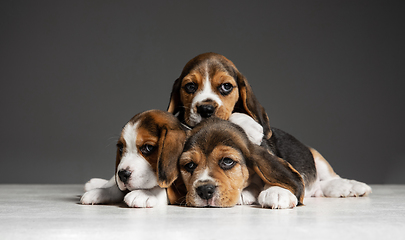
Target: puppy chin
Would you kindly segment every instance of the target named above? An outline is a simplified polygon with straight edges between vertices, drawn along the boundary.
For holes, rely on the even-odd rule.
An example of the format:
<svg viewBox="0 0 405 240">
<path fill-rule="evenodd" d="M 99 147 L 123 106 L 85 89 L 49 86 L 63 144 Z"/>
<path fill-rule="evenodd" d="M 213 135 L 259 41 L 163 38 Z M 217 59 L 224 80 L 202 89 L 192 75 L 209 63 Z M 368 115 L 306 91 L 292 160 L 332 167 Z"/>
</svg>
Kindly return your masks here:
<svg viewBox="0 0 405 240">
<path fill-rule="evenodd" d="M 217 201 L 216 202 L 217 197 L 214 197 L 208 200 L 201 199 L 201 198 L 197 196 L 190 201 L 191 200 L 187 200 L 187 205 L 192 207 L 221 207 L 219 206 L 218 206 Z"/>
<path fill-rule="evenodd" d="M 190 127 L 194 127 L 195 126 L 202 121 L 202 117 L 197 113 L 190 113 L 189 116 L 186 116 L 185 120 L 188 126 L 189 125 Z"/>
<path fill-rule="evenodd" d="M 221 201 L 221 197 L 219 195 L 215 195 L 214 197 L 208 200 L 201 199 L 201 198 L 197 196 L 192 198 L 188 197 L 187 198 L 186 202 L 187 206 L 196 207 L 204 207 L 223 208 L 232 207 L 236 205 L 237 204 L 237 200 L 233 201 L 230 201 L 230 199 L 226 199 Z"/>
<path fill-rule="evenodd" d="M 128 190 L 129 191 L 126 186 L 125 184 L 121 183 L 119 183 L 117 182 L 118 187 L 120 191 L 124 192 Z"/>
<path fill-rule="evenodd" d="M 117 174 L 116 177 L 117 180 L 116 180 L 118 188 L 122 191 L 127 191 L 140 190 L 151 189 L 157 186 L 158 186 L 157 180 L 156 177 L 137 178 L 129 180 L 127 183 L 123 183 L 119 178 Z"/>
</svg>

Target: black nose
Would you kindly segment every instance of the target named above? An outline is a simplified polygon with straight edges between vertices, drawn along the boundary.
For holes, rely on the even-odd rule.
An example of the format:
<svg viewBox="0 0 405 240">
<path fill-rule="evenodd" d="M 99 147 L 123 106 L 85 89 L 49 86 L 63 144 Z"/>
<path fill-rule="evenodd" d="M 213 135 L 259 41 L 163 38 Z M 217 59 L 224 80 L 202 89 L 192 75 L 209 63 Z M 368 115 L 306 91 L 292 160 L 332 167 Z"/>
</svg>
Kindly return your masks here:
<svg viewBox="0 0 405 240">
<path fill-rule="evenodd" d="M 206 185 L 198 186 L 196 190 L 198 195 L 203 199 L 207 200 L 212 198 L 215 191 L 216 186 L 209 184 Z"/>
<path fill-rule="evenodd" d="M 201 105 L 197 107 L 197 113 L 198 113 L 204 118 L 208 118 L 212 116 L 215 111 L 215 107 L 213 105 L 207 104 L 203 104 L 205 105 Z"/>
<path fill-rule="evenodd" d="M 119 178 L 123 183 L 127 183 L 127 182 L 131 175 L 131 172 L 127 170 L 120 170 L 118 173 Z"/>
</svg>

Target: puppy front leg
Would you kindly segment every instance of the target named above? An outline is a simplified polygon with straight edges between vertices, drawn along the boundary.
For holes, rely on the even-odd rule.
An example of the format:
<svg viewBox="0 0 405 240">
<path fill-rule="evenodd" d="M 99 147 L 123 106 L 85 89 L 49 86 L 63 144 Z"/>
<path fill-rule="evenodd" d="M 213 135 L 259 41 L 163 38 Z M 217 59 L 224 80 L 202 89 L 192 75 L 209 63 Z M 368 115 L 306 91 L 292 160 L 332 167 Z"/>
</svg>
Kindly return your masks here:
<svg viewBox="0 0 405 240">
<path fill-rule="evenodd" d="M 166 189 L 165 189 L 158 186 L 151 189 L 133 190 L 127 194 L 124 198 L 124 202 L 130 207 L 139 208 L 150 208 L 160 206 L 167 205 L 167 200 Z"/>
<path fill-rule="evenodd" d="M 298 200 L 296 196 L 291 192 L 287 189 L 276 186 L 271 186 L 266 184 L 265 189 L 259 194 L 258 201 L 261 206 L 265 208 L 278 209 L 284 209 L 293 208 L 298 205 Z"/>
<path fill-rule="evenodd" d="M 115 179 L 115 177 L 112 177 L 112 178 L 99 188 L 95 188 L 88 191 L 84 193 L 80 200 L 81 203 L 86 205 L 101 204 L 110 204 L 115 203 L 122 202 L 123 199 L 125 194 L 120 190 L 116 184 Z"/>
<path fill-rule="evenodd" d="M 230 116 L 229 121 L 231 122 L 238 125 L 239 126 L 244 130 L 248 137 L 250 141 L 257 145 L 260 145 L 262 141 L 264 135 L 263 134 L 263 127 L 251 117 L 249 115 L 241 113 L 234 113 Z"/>
</svg>

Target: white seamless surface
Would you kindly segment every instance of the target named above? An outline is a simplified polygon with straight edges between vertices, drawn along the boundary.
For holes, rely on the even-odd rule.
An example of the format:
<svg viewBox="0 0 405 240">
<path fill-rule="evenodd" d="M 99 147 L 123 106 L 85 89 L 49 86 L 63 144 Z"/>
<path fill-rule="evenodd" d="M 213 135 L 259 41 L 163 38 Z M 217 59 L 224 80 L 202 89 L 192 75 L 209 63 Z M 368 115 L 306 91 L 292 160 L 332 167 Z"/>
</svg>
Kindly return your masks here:
<svg viewBox="0 0 405 240">
<path fill-rule="evenodd" d="M 405 224 L 405 206 L 402 202 L 405 198 L 405 185 L 372 185 L 373 192 L 369 197 L 359 198 L 306 198 L 303 206 L 287 210 L 279 210 L 263 209 L 257 206 L 238 206 L 231 208 L 192 208 L 177 206 L 165 206 L 157 208 L 140 209 L 128 208 L 124 204 L 116 205 L 79 205 L 80 196 L 83 192 L 83 185 L 0 185 L 0 239 L 121 239 L 271 239 L 403 239 L 403 228 Z"/>
</svg>

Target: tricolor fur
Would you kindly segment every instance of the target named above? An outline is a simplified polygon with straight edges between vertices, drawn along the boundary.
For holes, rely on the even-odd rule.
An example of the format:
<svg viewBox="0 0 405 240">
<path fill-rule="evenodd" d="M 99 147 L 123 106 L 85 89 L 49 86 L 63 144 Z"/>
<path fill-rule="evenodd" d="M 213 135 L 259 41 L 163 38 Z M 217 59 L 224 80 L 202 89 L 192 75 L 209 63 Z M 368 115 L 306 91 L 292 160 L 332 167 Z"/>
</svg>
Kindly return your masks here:
<svg viewBox="0 0 405 240">
<path fill-rule="evenodd" d="M 265 191 L 258 197 L 258 201 L 264 202 L 263 206 L 281 208 L 291 207 L 297 204 L 289 204 L 294 201 L 290 194 L 296 197 L 297 203 L 302 202 L 305 191 L 307 196 L 327 196 L 334 197 L 365 196 L 371 192 L 371 188 L 365 184 L 356 181 L 343 179 L 336 174 L 325 159 L 315 149 L 307 147 L 292 136 L 278 129 L 271 128 L 267 114 L 256 98 L 246 79 L 238 70 L 232 62 L 223 56 L 215 53 L 206 53 L 197 56 L 187 63 L 180 76 L 173 85 L 168 111 L 174 114 L 185 124 L 191 127 L 196 127 L 204 119 L 214 116 L 228 121 L 234 114 L 239 113 L 248 115 L 261 125 L 263 136 L 261 146 L 272 156 L 274 166 L 260 171 L 256 168 L 254 172 L 259 175 L 265 184 Z M 290 176 L 295 176 L 297 172 L 302 180 L 290 179 L 297 182 L 293 187 L 285 183 L 267 179 L 266 174 L 275 174 L 274 169 L 285 168 L 287 165 Z M 267 206 L 265 198 L 277 198 L 288 199 L 286 204 Z M 253 129 L 253 133 L 247 130 L 248 135 L 258 136 Z M 209 176 L 205 170 L 205 177 L 215 178 L 213 173 Z M 219 168 L 213 166 L 211 170 L 215 172 Z M 191 201 L 189 205 L 199 206 Z M 263 158 L 269 161 L 267 157 Z"/>
<path fill-rule="evenodd" d="M 116 169 L 115 174 L 109 182 L 98 179 L 93 179 L 88 182 L 85 187 L 86 192 L 81 199 L 81 204 L 105 204 L 119 202 L 123 200 L 131 207 L 152 207 L 167 204 L 167 198 L 165 188 L 173 183 L 166 180 L 177 174 L 176 171 L 164 172 L 160 169 L 176 169 L 177 164 L 177 160 L 183 149 L 183 145 L 186 138 L 186 134 L 178 120 L 170 113 L 157 110 L 152 110 L 135 115 L 123 128 L 117 144 L 116 163 Z"/>
</svg>

